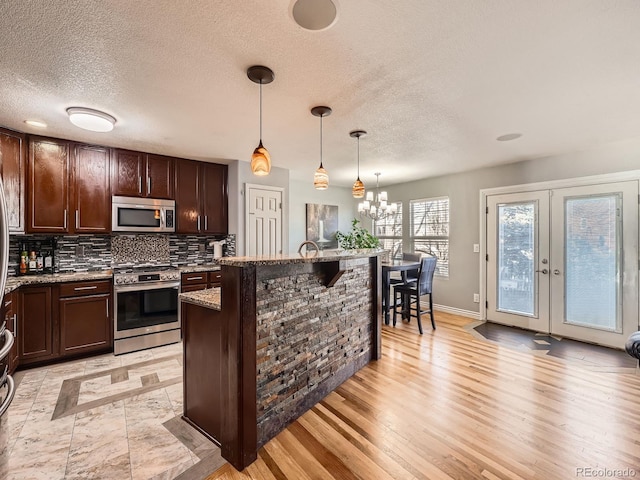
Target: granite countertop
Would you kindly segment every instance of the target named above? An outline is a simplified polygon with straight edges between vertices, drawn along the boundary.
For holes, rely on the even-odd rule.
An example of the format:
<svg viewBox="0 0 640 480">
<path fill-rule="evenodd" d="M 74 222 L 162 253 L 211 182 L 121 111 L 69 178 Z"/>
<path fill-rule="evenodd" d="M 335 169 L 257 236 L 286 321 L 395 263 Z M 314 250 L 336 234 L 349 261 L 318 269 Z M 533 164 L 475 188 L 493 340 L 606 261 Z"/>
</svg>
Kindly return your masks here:
<svg viewBox="0 0 640 480">
<path fill-rule="evenodd" d="M 80 272 L 71 272 L 51 274 L 31 275 L 8 277 L 4 293 L 7 294 L 23 285 L 44 284 L 61 283 L 77 281 L 98 280 L 111 279 L 113 275 L 112 270 L 104 270 L 100 271 Z"/>
<path fill-rule="evenodd" d="M 220 259 L 220 265 L 241 266 L 249 264 L 260 265 L 272 265 L 285 264 L 308 263 L 330 262 L 338 260 L 348 260 L 376 256 L 385 255 L 385 251 L 374 249 L 362 249 L 360 250 L 343 250 L 319 252 L 312 251 L 306 254 L 296 253 L 272 255 L 267 256 L 237 257 L 224 257 Z"/>
<path fill-rule="evenodd" d="M 107 270 L 80 272 L 69 272 L 50 274 L 28 275 L 7 277 L 7 280 L 4 294 L 7 294 L 25 285 L 46 284 L 64 283 L 68 282 L 81 281 L 112 279 L 113 275 L 113 271 L 109 269 Z M 221 270 L 219 264 L 199 264 L 201 265 L 181 266 L 177 267 L 180 273 L 189 273 Z"/>
<path fill-rule="evenodd" d="M 218 287 L 208 289 L 178 294 L 181 301 L 217 310 L 221 310 L 220 288 Z"/>
<path fill-rule="evenodd" d="M 198 272 L 215 271 L 220 270 L 220 264 L 200 264 L 198 265 L 186 265 L 177 267 L 181 273 L 193 273 Z"/>
</svg>

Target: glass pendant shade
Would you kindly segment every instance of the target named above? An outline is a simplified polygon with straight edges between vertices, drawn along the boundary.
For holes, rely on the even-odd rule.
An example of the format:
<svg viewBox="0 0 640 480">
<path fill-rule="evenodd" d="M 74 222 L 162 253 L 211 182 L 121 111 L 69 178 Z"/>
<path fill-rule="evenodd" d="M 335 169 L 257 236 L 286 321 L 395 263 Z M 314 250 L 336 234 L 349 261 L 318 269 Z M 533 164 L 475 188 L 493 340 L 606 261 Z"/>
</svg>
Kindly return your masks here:
<svg viewBox="0 0 640 480">
<path fill-rule="evenodd" d="M 316 106 L 311 109 L 311 114 L 320 118 L 320 163 L 319 167 L 314 174 L 314 188 L 318 190 L 324 190 L 328 189 L 329 183 L 329 179 L 327 171 L 324 169 L 322 160 L 323 148 L 323 117 L 332 114 L 332 108 L 325 106 Z"/>
<path fill-rule="evenodd" d="M 321 164 L 319 168 L 315 171 L 314 178 L 314 188 L 318 190 L 327 190 L 329 183 L 329 178 L 327 172 Z"/>
<path fill-rule="evenodd" d="M 352 189 L 352 196 L 355 198 L 363 198 L 365 194 L 365 187 L 362 181 L 358 177 L 356 181 L 354 183 Z"/>
<path fill-rule="evenodd" d="M 251 163 L 251 169 L 252 173 L 258 176 L 265 176 L 270 173 L 271 165 L 270 155 L 266 148 L 263 146 L 261 140 L 259 144 L 252 154 Z"/>
<path fill-rule="evenodd" d="M 264 66 L 256 65 L 251 67 L 247 71 L 247 77 L 253 82 L 259 84 L 259 103 L 260 107 L 259 118 L 259 129 L 260 137 L 259 144 L 254 151 L 252 155 L 250 164 L 252 173 L 258 176 L 264 176 L 269 175 L 271 167 L 271 161 L 269 153 L 262 143 L 262 85 L 271 83 L 275 77 L 273 71 Z"/>
</svg>

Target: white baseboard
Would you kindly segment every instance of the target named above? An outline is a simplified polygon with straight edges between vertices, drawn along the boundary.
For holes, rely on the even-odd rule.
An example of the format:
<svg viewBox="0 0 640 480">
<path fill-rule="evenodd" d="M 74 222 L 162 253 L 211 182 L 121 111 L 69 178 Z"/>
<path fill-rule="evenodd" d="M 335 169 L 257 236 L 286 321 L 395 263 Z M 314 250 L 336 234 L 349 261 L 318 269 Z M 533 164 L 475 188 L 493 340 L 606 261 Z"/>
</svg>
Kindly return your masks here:
<svg viewBox="0 0 640 480">
<path fill-rule="evenodd" d="M 443 305 L 434 304 L 434 310 L 453 314 L 475 319 L 480 319 L 480 313 L 478 312 L 471 311 Z"/>
</svg>

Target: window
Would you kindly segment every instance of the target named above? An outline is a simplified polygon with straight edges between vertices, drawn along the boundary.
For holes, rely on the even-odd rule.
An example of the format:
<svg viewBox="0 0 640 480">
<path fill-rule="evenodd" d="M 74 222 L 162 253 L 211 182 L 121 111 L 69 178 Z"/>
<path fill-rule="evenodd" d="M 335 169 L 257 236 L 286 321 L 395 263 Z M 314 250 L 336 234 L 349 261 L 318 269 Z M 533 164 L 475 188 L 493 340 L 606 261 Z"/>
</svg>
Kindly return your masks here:
<svg viewBox="0 0 640 480">
<path fill-rule="evenodd" d="M 390 257 L 396 259 L 402 259 L 402 237 L 403 233 L 402 228 L 402 202 L 394 202 L 397 206 L 397 213 L 389 216 L 381 220 L 374 222 L 374 228 L 375 236 L 379 238 L 381 243 L 382 248 L 391 252 Z"/>
<path fill-rule="evenodd" d="M 410 204 L 411 216 L 411 239 L 413 251 L 436 256 L 438 260 L 435 275 L 448 277 L 449 273 L 449 197 L 444 197 L 430 199 L 412 200 Z"/>
</svg>

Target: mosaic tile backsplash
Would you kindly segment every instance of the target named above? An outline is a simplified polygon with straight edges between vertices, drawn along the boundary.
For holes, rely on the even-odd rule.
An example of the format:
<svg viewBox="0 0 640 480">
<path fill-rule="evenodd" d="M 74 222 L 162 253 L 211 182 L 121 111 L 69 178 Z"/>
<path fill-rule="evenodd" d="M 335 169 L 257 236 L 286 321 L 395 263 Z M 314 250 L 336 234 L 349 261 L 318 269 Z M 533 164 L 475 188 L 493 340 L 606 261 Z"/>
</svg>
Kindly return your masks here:
<svg viewBox="0 0 640 480">
<path fill-rule="evenodd" d="M 74 272 L 95 271 L 130 266 L 145 266 L 168 265 L 181 266 L 214 263 L 213 248 L 208 245 L 210 241 L 224 239 L 223 256 L 234 256 L 236 251 L 236 239 L 234 234 L 224 237 L 170 234 L 172 235 L 151 234 L 147 235 L 100 235 L 55 236 L 56 247 L 54 253 L 54 271 L 59 272 Z M 23 243 L 46 241 L 53 237 L 40 235 L 11 235 L 10 240 L 9 262 L 8 275 L 15 276 L 19 265 L 19 258 Z"/>
</svg>

